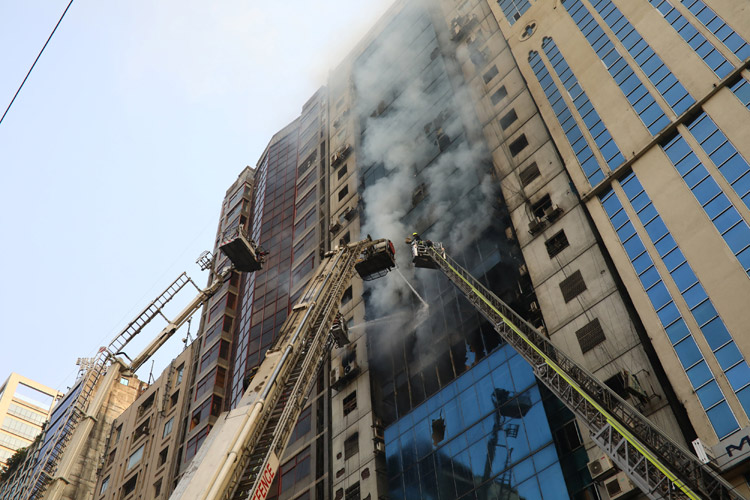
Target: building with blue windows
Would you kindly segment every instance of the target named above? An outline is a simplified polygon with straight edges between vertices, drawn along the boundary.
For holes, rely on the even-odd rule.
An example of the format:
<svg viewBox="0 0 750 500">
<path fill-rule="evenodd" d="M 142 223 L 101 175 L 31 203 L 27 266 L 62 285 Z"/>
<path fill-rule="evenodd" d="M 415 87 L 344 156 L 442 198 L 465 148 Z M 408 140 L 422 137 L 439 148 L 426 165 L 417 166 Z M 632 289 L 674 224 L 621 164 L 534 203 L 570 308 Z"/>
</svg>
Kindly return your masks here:
<svg viewBox="0 0 750 500">
<path fill-rule="evenodd" d="M 750 116 L 747 105 L 750 100 L 750 11 L 742 2 L 698 0 L 568 0 L 537 2 L 499 2 L 491 8 L 510 47 L 585 207 L 648 336 L 688 421 L 681 424 L 684 439 L 690 442 L 696 437 L 712 462 L 735 485 L 747 492 L 746 472 L 750 449 L 746 444 L 750 430 L 750 340 L 747 336 L 750 255 Z"/>
</svg>

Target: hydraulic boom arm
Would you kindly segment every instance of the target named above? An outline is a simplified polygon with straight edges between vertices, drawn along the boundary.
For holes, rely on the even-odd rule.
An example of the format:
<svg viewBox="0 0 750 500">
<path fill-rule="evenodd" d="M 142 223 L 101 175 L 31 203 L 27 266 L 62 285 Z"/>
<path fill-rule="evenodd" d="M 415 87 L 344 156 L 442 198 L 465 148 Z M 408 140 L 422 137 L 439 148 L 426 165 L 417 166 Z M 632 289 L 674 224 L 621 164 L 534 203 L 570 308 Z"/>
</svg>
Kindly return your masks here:
<svg viewBox="0 0 750 500">
<path fill-rule="evenodd" d="M 219 418 L 172 494 L 171 499 L 211 500 L 224 499 L 265 499 L 278 469 L 279 462 L 319 370 L 332 343 L 330 332 L 338 313 L 341 300 L 355 271 L 365 280 L 380 276 L 395 266 L 393 244 L 386 240 L 372 240 L 368 238 L 362 241 L 345 245 L 326 255 L 299 302 L 295 305 L 250 383 L 237 408 Z"/>
<path fill-rule="evenodd" d="M 631 480 L 649 499 L 689 499 L 726 500 L 742 498 L 726 481 L 686 450 L 666 436 L 647 419 L 600 381 L 557 349 L 541 334 L 447 255 L 441 245 L 419 241 L 411 241 L 413 261 L 417 267 L 438 268 L 448 277 L 486 319 L 490 321 L 503 339 L 509 344 L 532 366 L 536 376 L 587 426 L 594 441 Z"/>
</svg>

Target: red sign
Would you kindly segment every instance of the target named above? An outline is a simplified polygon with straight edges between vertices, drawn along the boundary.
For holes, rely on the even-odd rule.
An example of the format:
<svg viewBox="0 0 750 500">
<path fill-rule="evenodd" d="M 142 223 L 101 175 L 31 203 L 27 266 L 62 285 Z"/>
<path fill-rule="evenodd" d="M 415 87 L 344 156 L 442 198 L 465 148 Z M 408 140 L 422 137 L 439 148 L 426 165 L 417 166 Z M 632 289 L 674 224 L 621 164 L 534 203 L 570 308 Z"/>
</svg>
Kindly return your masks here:
<svg viewBox="0 0 750 500">
<path fill-rule="evenodd" d="M 253 500 L 265 500 L 267 496 L 274 478 L 276 477 L 277 469 L 278 471 L 279 462 L 274 452 L 271 452 L 266 465 L 260 474 L 257 487 L 250 498 Z"/>
</svg>

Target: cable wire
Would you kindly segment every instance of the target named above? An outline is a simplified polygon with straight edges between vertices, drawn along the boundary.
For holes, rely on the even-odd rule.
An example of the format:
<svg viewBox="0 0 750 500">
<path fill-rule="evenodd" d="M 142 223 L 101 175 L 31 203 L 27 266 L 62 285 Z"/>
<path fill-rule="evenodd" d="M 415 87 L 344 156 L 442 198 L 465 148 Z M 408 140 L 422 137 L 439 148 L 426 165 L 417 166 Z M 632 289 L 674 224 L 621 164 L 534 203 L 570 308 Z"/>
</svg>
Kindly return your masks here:
<svg viewBox="0 0 750 500">
<path fill-rule="evenodd" d="M 0 125 L 2 123 L 30 75 L 36 64 L 49 43 L 52 37 L 61 23 L 73 2 L 73 0 L 71 0 L 68 4 L 48 38 L 27 73 L 15 94 L 0 119 Z"/>
</svg>

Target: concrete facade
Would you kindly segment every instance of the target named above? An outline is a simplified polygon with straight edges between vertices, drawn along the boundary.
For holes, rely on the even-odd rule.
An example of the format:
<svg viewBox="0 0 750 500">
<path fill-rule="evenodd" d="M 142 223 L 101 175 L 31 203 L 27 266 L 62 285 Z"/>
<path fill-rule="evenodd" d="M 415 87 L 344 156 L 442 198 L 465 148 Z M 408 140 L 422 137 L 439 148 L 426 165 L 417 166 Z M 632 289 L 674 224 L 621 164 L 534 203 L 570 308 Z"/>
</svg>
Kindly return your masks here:
<svg viewBox="0 0 750 500">
<path fill-rule="evenodd" d="M 194 342 L 174 359 L 155 382 L 147 387 L 144 383 L 138 392 L 137 399 L 120 410 L 103 431 L 102 445 L 87 459 L 98 466 L 96 484 L 89 498 L 100 499 L 168 498 L 178 478 L 185 435 L 191 424 L 189 417 L 189 377 L 198 346 Z M 83 498 L 78 495 L 71 498 Z"/>
</svg>

